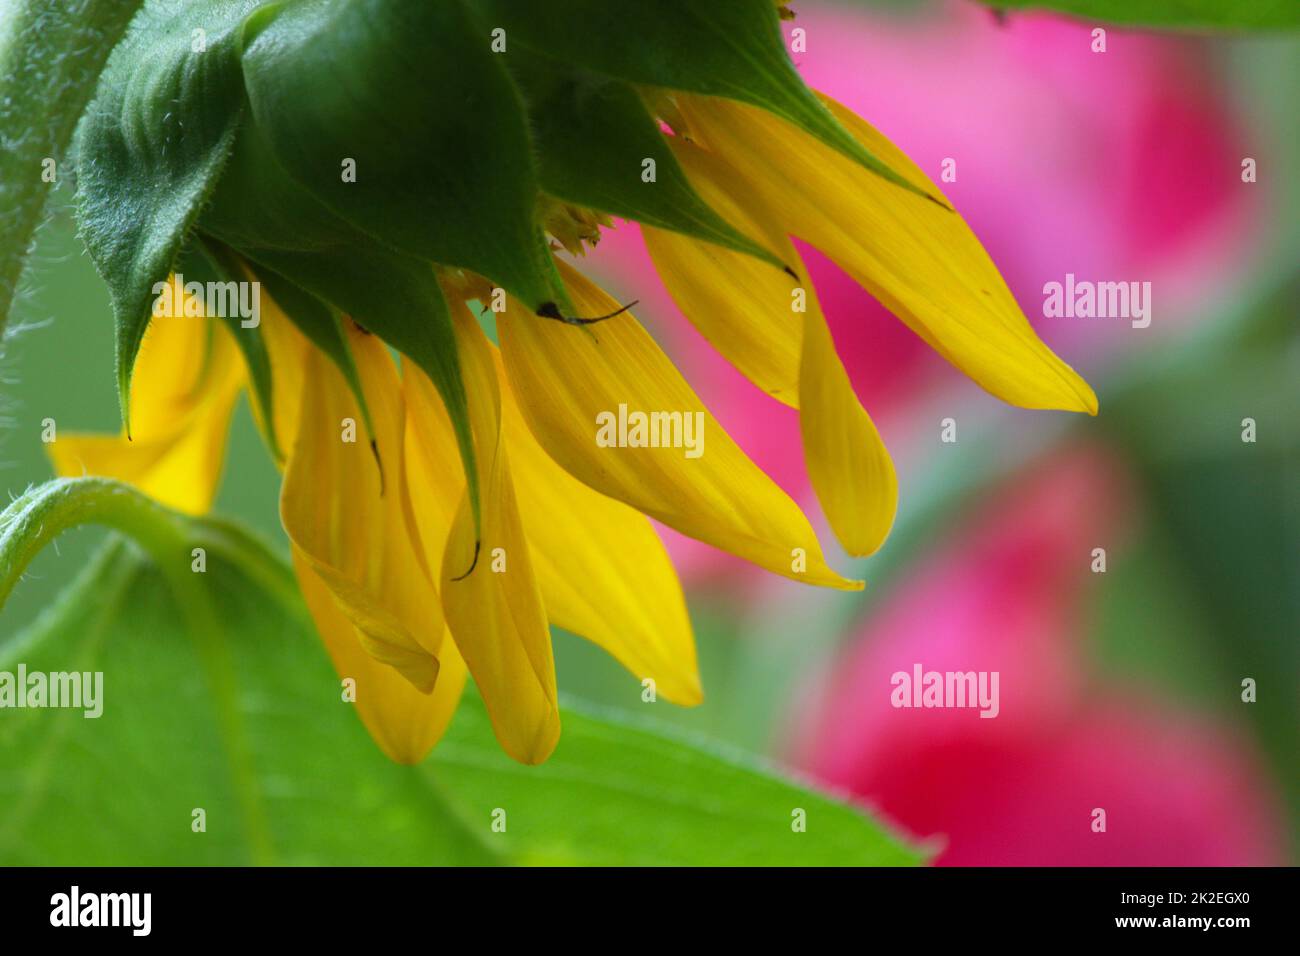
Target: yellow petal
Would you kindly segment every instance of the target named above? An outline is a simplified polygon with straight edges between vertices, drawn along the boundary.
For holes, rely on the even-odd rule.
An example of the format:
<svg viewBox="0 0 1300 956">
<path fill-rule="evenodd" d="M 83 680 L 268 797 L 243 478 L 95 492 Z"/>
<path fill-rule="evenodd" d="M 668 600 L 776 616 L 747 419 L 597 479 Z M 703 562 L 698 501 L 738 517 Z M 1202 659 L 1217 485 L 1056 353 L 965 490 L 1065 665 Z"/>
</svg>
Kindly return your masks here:
<svg viewBox="0 0 1300 956">
<path fill-rule="evenodd" d="M 135 367 L 131 403 L 132 437 L 63 432 L 47 447 L 56 473 L 63 476 L 98 475 L 128 482 L 159 502 L 192 515 L 210 510 L 220 481 L 232 412 L 244 379 L 242 360 L 227 331 L 211 319 L 181 315 L 153 317 L 146 331 Z"/>
<path fill-rule="evenodd" d="M 450 640 L 440 650 L 438 679 L 432 693 L 421 693 L 393 668 L 381 663 L 362 649 L 351 620 L 342 612 L 329 588 L 300 555 L 295 554 L 294 566 L 303 596 L 340 678 L 354 680 L 355 706 L 364 725 L 383 751 L 393 760 L 407 764 L 418 763 L 441 738 L 458 704 L 466 680 L 466 667 Z"/>
<path fill-rule="evenodd" d="M 499 385 L 488 342 L 464 303 L 452 308 L 460 362 L 469 403 L 482 498 L 481 539 L 476 538 L 474 517 L 453 447 L 439 434 L 441 404 L 432 382 L 412 363 L 407 363 L 406 388 L 411 410 L 409 480 L 414 515 L 430 569 L 440 568 L 440 589 L 449 630 L 481 693 L 498 740 L 509 755 L 523 763 L 536 764 L 548 758 L 559 738 L 560 726 L 553 657 L 548 624 L 516 498 L 507 452 L 501 440 Z M 445 541 L 445 549 L 439 561 L 435 550 Z M 455 500 L 454 515 L 447 506 Z"/>
<path fill-rule="evenodd" d="M 227 358 L 234 353 L 233 343 L 216 334 L 219 323 L 205 317 L 192 315 L 194 301 L 186 294 L 173 275 L 169 280 L 175 305 L 169 314 L 152 317 L 148 324 L 133 368 L 131 404 L 129 410 L 131 438 L 146 441 L 173 433 L 180 413 L 190 411 L 203 400 L 209 374 L 219 374 L 231 364 Z"/>
<path fill-rule="evenodd" d="M 660 277 L 679 309 L 714 347 L 751 382 L 783 403 L 797 407 L 802 322 L 791 310 L 792 277 L 753 257 L 674 232 L 642 225 L 643 238 Z M 675 154 L 699 195 L 743 234 L 753 236 L 792 266 L 793 247 L 783 232 L 770 230 L 770 224 L 752 217 L 723 186 L 731 171 L 710 153 L 679 138 L 669 138 Z M 768 303 L 766 308 L 755 313 L 753 303 Z"/>
<path fill-rule="evenodd" d="M 979 241 L 960 216 L 935 202 L 892 185 L 789 123 L 761 109 L 730 100 L 683 94 L 677 98 L 691 128 L 731 165 L 752 194 L 751 201 L 784 229 L 821 248 L 937 351 L 992 394 L 1015 405 L 1096 413 L 1097 403 L 1091 388 L 1038 338 Z M 935 196 L 940 191 L 904 154 L 865 121 L 829 98 L 821 97 L 837 118 L 863 145 L 909 181 Z"/>
<path fill-rule="evenodd" d="M 814 532 L 799 508 L 736 446 L 639 323 L 629 313 L 585 330 L 533 316 L 524 305 L 513 303 L 498 325 L 505 365 L 530 429 L 553 459 L 587 485 L 685 533 L 795 580 L 849 589 L 862 587 L 835 574 L 826 564 Z M 597 441 L 639 438 L 629 431 L 621 436 L 623 417 L 630 423 L 633 415 L 676 415 L 677 433 L 668 437 L 681 447 L 610 447 Z M 565 262 L 556 263 L 580 314 L 605 315 L 618 307 L 613 300 Z"/>
<path fill-rule="evenodd" d="M 413 546 L 404 489 L 403 438 L 404 407 L 397 372 L 383 342 L 349 325 L 348 335 L 376 428 L 374 449 L 366 441 L 357 404 L 341 373 L 315 348 L 306 353 L 299 427 L 282 486 L 280 516 L 297 553 L 325 583 L 337 606 L 353 625 L 356 639 L 369 655 L 395 668 L 420 691 L 432 691 L 439 672 L 438 657 L 445 633 L 436 590 Z"/>
<path fill-rule="evenodd" d="M 885 540 L 894 522 L 898 499 L 897 480 L 892 460 L 871 418 L 859 402 L 837 353 L 830 332 L 809 282 L 800 374 L 800 424 L 806 464 L 813 488 L 839 541 L 848 553 L 863 556 L 874 553 Z"/>
<path fill-rule="evenodd" d="M 692 629 L 679 580 L 665 547 L 647 518 L 632 508 L 592 490 L 555 463 L 529 431 L 512 390 L 503 387 L 504 429 L 514 468 L 521 511 L 549 619 L 553 624 L 586 638 L 606 650 L 638 678 L 654 680 L 657 694 L 674 703 L 690 707 L 703 701 Z"/>
<path fill-rule="evenodd" d="M 749 235 L 758 235 L 792 268 L 789 274 L 750 257 L 675 234 L 644 230 L 662 279 L 684 312 L 736 367 L 756 384 L 801 409 L 800 422 L 809 477 L 835 534 L 848 553 L 861 556 L 876 552 L 892 527 L 897 507 L 897 482 L 891 458 L 870 417 L 857 399 L 838 355 L 806 269 L 788 237 L 749 217 L 743 206 L 744 189 L 729 166 L 696 145 L 676 139 L 672 148 L 697 191 L 715 208 Z M 759 356 L 780 356 L 780 371 L 772 375 L 772 364 L 754 361 Z M 796 397 L 778 393 L 786 381 L 798 383 Z M 666 247 L 674 252 L 665 262 L 662 253 Z M 721 325 L 715 337 L 706 329 Z"/>
<path fill-rule="evenodd" d="M 466 488 L 457 445 L 448 415 L 435 386 L 413 363 L 405 362 L 403 372 L 403 390 L 407 411 L 405 427 L 405 457 L 412 518 L 421 552 L 432 580 L 441 580 L 444 549 Z"/>
<path fill-rule="evenodd" d="M 302 397 L 304 370 L 308 352 L 313 346 L 283 310 L 267 295 L 263 292 L 260 328 L 271 371 L 272 385 L 272 412 L 275 430 L 281 449 L 286 455 L 291 452 L 297 432 L 299 414 Z M 252 402 L 255 414 L 259 414 L 258 403 Z"/>
<path fill-rule="evenodd" d="M 549 622 L 588 639 L 604 649 L 640 679 L 654 679 L 657 693 L 673 703 L 690 706 L 702 701 L 693 635 L 681 587 L 668 554 L 648 519 L 626 505 L 599 494 L 569 475 L 545 453 L 525 424 L 494 348 L 502 401 L 502 429 L 529 551 Z M 411 496 L 422 538 L 429 542 L 445 541 L 464 490 L 457 448 L 449 419 L 431 383 L 422 375 L 407 373 L 404 382 L 408 396 L 407 438 Z M 427 549 L 440 574 L 441 553 Z M 416 472 L 439 478 L 421 481 Z"/>
</svg>

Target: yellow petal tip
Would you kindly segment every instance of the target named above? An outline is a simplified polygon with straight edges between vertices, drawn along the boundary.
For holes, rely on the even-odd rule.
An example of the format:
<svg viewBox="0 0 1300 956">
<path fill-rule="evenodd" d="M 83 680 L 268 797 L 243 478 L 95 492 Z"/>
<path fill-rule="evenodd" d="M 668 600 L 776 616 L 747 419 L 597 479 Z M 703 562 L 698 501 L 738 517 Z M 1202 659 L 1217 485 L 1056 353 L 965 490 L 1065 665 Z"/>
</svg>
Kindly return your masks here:
<svg viewBox="0 0 1300 956">
<path fill-rule="evenodd" d="M 520 763 L 531 766 L 541 765 L 552 755 L 559 741 L 560 733 L 560 726 L 558 710 L 538 728 L 538 735 L 524 748 L 516 752 L 508 749 L 509 755 Z"/>
<path fill-rule="evenodd" d="M 866 586 L 865 580 L 845 578 L 833 573 L 829 576 L 823 577 L 813 580 L 807 580 L 807 583 L 844 591 L 863 591 Z"/>
<path fill-rule="evenodd" d="M 1065 409 L 1072 412 L 1084 413 L 1092 417 L 1097 416 L 1099 411 L 1099 403 L 1095 392 L 1085 383 L 1080 380 L 1081 388 L 1076 388 L 1078 401 L 1071 407 Z"/>
<path fill-rule="evenodd" d="M 1065 411 L 1085 413 L 1091 416 L 1096 416 L 1100 407 L 1096 393 L 1086 380 L 1073 369 L 1064 365 L 1065 383 L 1068 390 L 1063 393 L 1060 404 L 1055 406 Z"/>
<path fill-rule="evenodd" d="M 693 673 L 684 677 L 680 683 L 674 683 L 670 686 L 659 686 L 659 693 L 672 704 L 683 707 L 696 707 L 703 703 L 705 697 L 701 681 L 697 673 Z"/>
</svg>

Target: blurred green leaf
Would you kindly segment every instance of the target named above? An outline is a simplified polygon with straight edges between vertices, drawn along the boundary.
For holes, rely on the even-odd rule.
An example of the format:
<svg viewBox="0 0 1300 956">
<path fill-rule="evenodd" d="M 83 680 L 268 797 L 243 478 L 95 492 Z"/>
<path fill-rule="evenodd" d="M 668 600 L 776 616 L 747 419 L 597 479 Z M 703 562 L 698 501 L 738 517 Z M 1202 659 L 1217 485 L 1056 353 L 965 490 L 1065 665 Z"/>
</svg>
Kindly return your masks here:
<svg viewBox="0 0 1300 956">
<path fill-rule="evenodd" d="M 1180 28 L 1249 29 L 1286 28 L 1300 26 L 1300 4 L 1293 0 L 984 0 L 988 5 L 1001 9 L 1038 9 L 1055 11 L 1093 20 L 1106 21 L 1122 24 Z"/>
<path fill-rule="evenodd" d="M 498 858 L 449 808 L 430 779 L 384 759 L 341 700 L 339 681 L 306 637 L 311 631 L 302 611 L 271 599 L 225 558 L 209 551 L 208 584 L 220 592 L 220 644 L 206 647 L 188 636 L 161 574 L 134 547 L 118 541 L 108 548 L 52 610 L 0 656 L 0 668 L 14 673 L 20 660 L 30 671 L 103 671 L 103 716 L 90 720 L 78 710 L 11 710 L 0 723 L 0 788 L 8 808 L 0 824 L 0 861 L 7 865 L 481 864 Z M 192 831 L 195 809 L 204 811 L 206 832 Z"/>
<path fill-rule="evenodd" d="M 29 630 L 0 646 L 0 672 L 102 671 L 102 716 L 89 719 L 76 709 L 5 709 L 0 720 L 0 785 L 8 810 L 0 822 L 0 862 L 4 864 L 482 864 L 495 862 L 572 864 L 916 864 L 921 857 L 860 812 L 794 783 L 749 756 L 565 703 L 561 744 L 543 767 L 520 766 L 500 752 L 482 703 L 471 692 L 430 760 L 414 769 L 388 762 L 357 721 L 303 608 L 288 567 L 241 530 L 221 521 L 182 517 L 111 481 L 82 479 L 52 482 L 21 497 L 1 520 L 0 559 L 6 581 L 57 528 L 106 516 L 114 527 L 145 530 L 150 557 L 118 538 Z M 205 572 L 191 573 L 189 545 L 205 548 Z M 806 812 L 807 832 L 792 829 L 795 810 Z M 498 808 L 505 811 L 506 831 L 491 828 Z M 196 809 L 204 810 L 205 831 L 192 829 Z M 178 581 L 200 589 L 177 600 Z M 211 618 L 194 627 L 196 604 Z"/>
<path fill-rule="evenodd" d="M 545 764 L 530 768 L 512 761 L 495 744 L 484 707 L 467 699 L 427 767 L 468 808 L 470 819 L 488 821 L 494 808 L 506 809 L 508 826 L 500 842 L 512 858 L 529 864 L 632 865 L 740 865 L 909 866 L 924 863 L 924 856 L 860 812 L 792 781 L 750 755 L 609 711 L 593 712 L 565 699 L 561 743 Z M 806 813 L 806 832 L 793 831 L 796 811 Z"/>
</svg>

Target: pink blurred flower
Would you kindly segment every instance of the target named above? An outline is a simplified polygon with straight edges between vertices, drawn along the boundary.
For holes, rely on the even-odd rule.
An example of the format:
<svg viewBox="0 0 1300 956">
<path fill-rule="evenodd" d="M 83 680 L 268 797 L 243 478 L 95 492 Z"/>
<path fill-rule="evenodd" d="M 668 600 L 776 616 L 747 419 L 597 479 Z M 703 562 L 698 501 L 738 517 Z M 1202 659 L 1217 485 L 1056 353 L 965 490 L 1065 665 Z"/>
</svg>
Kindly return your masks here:
<svg viewBox="0 0 1300 956">
<path fill-rule="evenodd" d="M 1222 286 L 1250 253 L 1246 237 L 1262 186 L 1239 181 L 1243 147 L 1217 89 L 1204 41 L 1111 31 L 1107 53 L 1092 54 L 1089 26 L 1047 15 L 1013 15 L 1004 26 L 976 3 L 941 4 L 936 15 L 904 18 L 852 8 L 801 2 L 794 24 L 806 30 L 807 52 L 795 57 L 806 82 L 836 97 L 885 132 L 937 181 L 944 158 L 956 160 L 957 181 L 941 185 L 986 245 L 1041 337 L 1090 379 L 1103 356 L 1142 334 L 1142 345 L 1176 327 L 1187 306 Z M 722 423 L 756 462 L 796 499 L 809 502 L 796 414 L 761 394 L 721 359 L 678 312 L 658 281 L 635 226 L 622 224 L 607 233 L 592 262 L 618 292 L 641 301 L 639 309 Z M 956 372 L 823 256 L 801 246 L 853 385 L 892 448 L 901 448 L 910 430 L 908 404 L 937 388 L 955 389 L 960 399 L 997 404 Z M 1044 282 L 1062 280 L 1068 271 L 1082 278 L 1153 282 L 1154 328 L 1137 332 L 1121 322 L 1041 318 Z M 687 576 L 735 569 L 739 563 L 669 534 L 677 559 Z"/>
<path fill-rule="evenodd" d="M 1167 709 L 1148 699 L 1148 689 L 1092 685 L 1085 675 L 1080 609 L 1086 589 L 1103 579 L 1090 573 L 1091 551 L 1103 541 L 1113 555 L 1127 521 L 1126 490 L 1113 465 L 1096 453 L 1075 451 L 1002 491 L 948 548 L 913 571 L 897 591 L 886 598 L 823 686 L 817 690 L 790 757 L 814 776 L 865 801 L 918 837 L 941 838 L 939 863 L 953 865 L 1264 865 L 1281 863 L 1283 839 L 1267 778 L 1245 737 L 1199 717 Z M 974 709 L 895 709 L 890 700 L 894 672 L 911 672 L 916 663 L 928 671 L 999 671 L 999 713 L 985 720 Z M 1096 807 L 1106 811 L 1106 832 L 1091 829 Z"/>
</svg>

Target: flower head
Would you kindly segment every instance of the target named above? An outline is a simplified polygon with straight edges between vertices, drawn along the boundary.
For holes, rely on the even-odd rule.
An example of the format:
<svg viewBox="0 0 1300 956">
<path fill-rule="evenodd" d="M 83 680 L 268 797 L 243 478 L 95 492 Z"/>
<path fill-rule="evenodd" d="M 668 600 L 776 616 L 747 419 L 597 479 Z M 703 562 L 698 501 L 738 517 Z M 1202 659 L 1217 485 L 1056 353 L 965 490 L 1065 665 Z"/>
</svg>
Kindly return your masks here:
<svg viewBox="0 0 1300 956">
<path fill-rule="evenodd" d="M 358 711 L 380 744 L 395 760 L 418 761 L 444 729 L 468 673 L 481 691 L 502 748 L 524 763 L 544 760 L 559 739 L 559 714 L 549 624 L 584 633 L 671 701 L 691 705 L 702 697 L 682 590 L 649 517 L 788 578 L 835 588 L 861 588 L 829 567 L 811 522 L 726 433 L 633 314 L 590 282 L 555 247 L 581 252 L 616 215 L 640 221 L 666 287 L 713 345 L 766 393 L 800 411 L 807 470 L 837 538 L 852 555 L 878 550 L 893 523 L 898 484 L 888 453 L 846 375 L 791 235 L 824 249 L 937 351 L 999 398 L 1030 407 L 1096 412 L 1092 390 L 1038 339 L 975 237 L 925 176 L 865 121 L 803 87 L 781 48 L 773 4 L 747 0 L 680 24 L 621 3 L 627 24 L 601 12 L 567 23 L 587 40 L 575 51 L 553 20 L 512 4 L 368 2 L 307 5 L 232 4 L 226 30 L 213 30 L 205 83 L 164 71 L 191 123 L 159 118 L 165 141 L 153 145 L 122 117 L 157 105 L 135 99 L 145 84 L 106 86 L 81 135 L 81 207 L 91 252 L 114 292 L 127 417 L 177 416 L 166 428 L 122 439 L 87 441 L 55 462 L 61 471 L 88 469 L 126 478 L 191 511 L 210 505 L 220 455 L 186 453 L 187 442 L 225 433 L 241 355 L 262 428 L 284 472 L 280 511 L 307 604 L 342 677 L 355 680 Z M 259 283 L 268 296 L 256 326 L 141 315 L 140 279 L 172 268 L 186 237 L 221 279 Z M 137 177 L 193 200 L 183 217 L 150 205 L 125 237 L 108 233 L 132 195 L 106 188 L 124 155 L 138 157 Z M 150 70 L 177 51 L 144 29 L 114 59 L 131 63 L 155 42 Z M 518 48 L 491 50 L 479 42 L 480 15 L 500 16 Z M 704 32 L 744 48 L 736 64 L 689 52 Z M 618 441 L 600 441 L 597 425 L 617 413 Z M 687 426 L 701 444 L 682 449 Z M 499 350 L 482 326 L 493 318 Z M 212 363 L 192 361 L 196 342 Z M 431 37 L 438 51 L 411 50 Z"/>
</svg>

